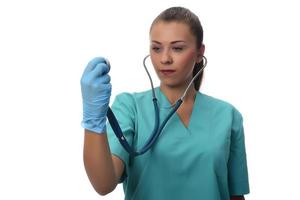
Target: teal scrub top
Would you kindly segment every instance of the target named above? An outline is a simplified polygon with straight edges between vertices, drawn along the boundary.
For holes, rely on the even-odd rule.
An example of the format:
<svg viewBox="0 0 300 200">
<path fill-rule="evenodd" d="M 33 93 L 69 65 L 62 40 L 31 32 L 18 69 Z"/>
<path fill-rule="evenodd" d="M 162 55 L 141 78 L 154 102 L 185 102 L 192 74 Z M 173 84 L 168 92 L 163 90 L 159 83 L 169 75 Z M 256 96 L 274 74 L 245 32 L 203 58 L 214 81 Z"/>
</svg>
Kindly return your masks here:
<svg viewBox="0 0 300 200">
<path fill-rule="evenodd" d="M 124 163 L 125 169 L 120 181 L 123 185 L 126 200 L 164 200 L 168 199 L 177 200 L 192 200 L 196 199 L 203 200 L 230 200 L 230 196 L 248 194 L 249 190 L 248 176 L 242 115 L 234 106 L 227 102 L 210 96 L 198 91 L 195 100 L 190 121 L 187 128 L 182 122 L 176 112 L 166 125 L 158 139 L 152 148 L 144 154 L 136 157 L 131 157 L 122 147 L 108 122 L 107 133 L 111 153 L 120 158 Z M 151 90 L 137 93 L 121 93 L 117 95 L 112 105 L 112 109 L 128 142 L 136 149 L 140 150 L 152 133 L 155 117 Z M 158 101 L 161 123 L 171 110 L 169 101 L 160 88 L 156 86 L 155 91 Z"/>
</svg>

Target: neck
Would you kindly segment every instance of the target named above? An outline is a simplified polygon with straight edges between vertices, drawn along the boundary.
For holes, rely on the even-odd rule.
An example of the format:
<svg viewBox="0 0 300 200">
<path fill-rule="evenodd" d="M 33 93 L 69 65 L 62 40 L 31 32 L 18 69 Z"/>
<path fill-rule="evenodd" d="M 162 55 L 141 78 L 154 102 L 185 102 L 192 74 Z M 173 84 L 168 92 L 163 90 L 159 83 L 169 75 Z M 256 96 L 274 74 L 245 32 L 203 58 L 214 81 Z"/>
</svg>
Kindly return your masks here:
<svg viewBox="0 0 300 200">
<path fill-rule="evenodd" d="M 160 87 L 161 90 L 166 96 L 172 105 L 173 104 L 183 95 L 183 94 L 186 89 L 187 86 L 177 87 L 171 87 L 161 84 Z M 188 90 L 185 97 L 184 98 L 184 102 L 194 102 L 197 91 L 195 89 L 193 85 L 191 85 L 191 86 Z"/>
</svg>

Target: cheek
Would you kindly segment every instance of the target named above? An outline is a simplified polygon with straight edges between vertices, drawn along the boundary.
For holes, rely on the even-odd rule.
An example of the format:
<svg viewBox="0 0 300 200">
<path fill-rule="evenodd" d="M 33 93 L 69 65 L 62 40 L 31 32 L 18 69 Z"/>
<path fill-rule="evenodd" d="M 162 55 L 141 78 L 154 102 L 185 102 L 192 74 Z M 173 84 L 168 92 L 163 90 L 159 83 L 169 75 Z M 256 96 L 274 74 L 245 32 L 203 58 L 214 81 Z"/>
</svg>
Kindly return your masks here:
<svg viewBox="0 0 300 200">
<path fill-rule="evenodd" d="M 155 54 L 151 54 L 150 52 L 150 57 L 151 63 L 153 66 L 155 70 L 156 70 L 159 63 L 159 59 L 157 55 L 156 57 Z"/>
<path fill-rule="evenodd" d="M 185 66 L 189 68 L 192 67 L 194 67 L 195 61 L 195 52 L 193 51 L 189 52 L 188 52 L 182 56 L 180 60 L 180 64 Z"/>
</svg>

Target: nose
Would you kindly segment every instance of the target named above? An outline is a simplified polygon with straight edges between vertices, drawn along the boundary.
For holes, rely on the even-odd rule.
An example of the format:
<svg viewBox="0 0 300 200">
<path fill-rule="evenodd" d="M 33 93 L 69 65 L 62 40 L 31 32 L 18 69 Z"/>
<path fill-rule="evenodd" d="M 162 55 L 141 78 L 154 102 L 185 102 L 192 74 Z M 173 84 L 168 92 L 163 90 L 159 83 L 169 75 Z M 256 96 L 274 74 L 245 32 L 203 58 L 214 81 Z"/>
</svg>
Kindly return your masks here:
<svg viewBox="0 0 300 200">
<path fill-rule="evenodd" d="M 162 65 L 163 64 L 171 64 L 173 61 L 172 57 L 169 51 L 170 50 L 166 50 L 162 52 L 160 61 Z"/>
</svg>

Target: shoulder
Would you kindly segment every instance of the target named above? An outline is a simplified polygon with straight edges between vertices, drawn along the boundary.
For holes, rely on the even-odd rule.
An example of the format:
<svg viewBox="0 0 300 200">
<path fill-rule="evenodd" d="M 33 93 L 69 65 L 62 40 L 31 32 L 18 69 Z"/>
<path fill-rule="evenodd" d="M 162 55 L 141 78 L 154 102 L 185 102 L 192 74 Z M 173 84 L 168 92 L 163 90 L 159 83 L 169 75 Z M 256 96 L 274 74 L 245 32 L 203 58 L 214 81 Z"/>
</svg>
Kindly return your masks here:
<svg viewBox="0 0 300 200">
<path fill-rule="evenodd" d="M 228 116 L 229 115 L 235 120 L 240 120 L 242 119 L 242 115 L 238 108 L 230 102 L 226 100 L 215 97 L 204 93 L 200 92 L 203 102 L 204 105 L 205 103 L 205 107 L 213 113 L 216 114 L 224 114 Z"/>
<path fill-rule="evenodd" d="M 146 90 L 148 91 L 136 92 L 122 92 L 116 95 L 116 96 L 115 100 L 122 101 L 126 101 L 134 103 L 136 103 L 144 99 L 146 99 L 151 98 L 152 100 L 152 95 L 151 90 Z"/>
<path fill-rule="evenodd" d="M 137 107 L 138 104 L 143 104 L 143 102 L 148 102 L 152 100 L 152 95 L 151 90 L 146 90 L 148 91 L 136 92 L 122 92 L 116 95 L 113 105 L 119 105 L 121 104 L 126 107 L 132 107 L 133 109 Z"/>
</svg>

